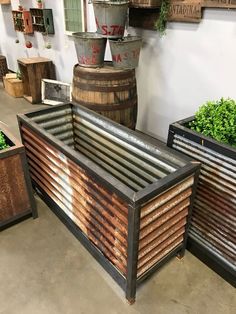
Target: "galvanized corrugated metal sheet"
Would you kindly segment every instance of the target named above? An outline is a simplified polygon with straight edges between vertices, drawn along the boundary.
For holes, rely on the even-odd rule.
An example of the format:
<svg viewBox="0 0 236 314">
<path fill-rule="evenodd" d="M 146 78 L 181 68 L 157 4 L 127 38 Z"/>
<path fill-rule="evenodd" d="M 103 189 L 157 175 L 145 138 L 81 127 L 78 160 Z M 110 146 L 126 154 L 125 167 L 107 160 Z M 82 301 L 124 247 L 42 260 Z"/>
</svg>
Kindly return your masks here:
<svg viewBox="0 0 236 314">
<path fill-rule="evenodd" d="M 202 162 L 202 164 L 198 187 L 194 204 L 192 223 L 190 229 L 190 236 L 204 242 L 211 250 L 214 253 L 233 268 L 235 269 L 236 263 L 236 234 L 235 236 L 236 225 L 236 160 L 223 155 L 208 148 L 200 145 L 180 135 L 175 133 L 172 147 L 181 152 L 197 160 Z"/>
</svg>

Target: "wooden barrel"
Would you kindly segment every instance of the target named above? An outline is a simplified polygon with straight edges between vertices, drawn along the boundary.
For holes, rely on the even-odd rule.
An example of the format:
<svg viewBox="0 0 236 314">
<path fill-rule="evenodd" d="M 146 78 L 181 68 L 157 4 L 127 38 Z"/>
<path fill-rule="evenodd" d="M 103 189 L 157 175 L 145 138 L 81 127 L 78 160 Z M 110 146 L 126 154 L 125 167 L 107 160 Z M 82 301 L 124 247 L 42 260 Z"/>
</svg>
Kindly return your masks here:
<svg viewBox="0 0 236 314">
<path fill-rule="evenodd" d="M 105 62 L 103 68 L 85 68 L 75 64 L 73 82 L 72 97 L 73 101 L 90 109 L 95 111 L 112 120 L 132 129 L 135 129 L 137 114 L 137 94 L 135 70 L 131 69 L 116 69 L 113 67 L 111 62 Z"/>
<path fill-rule="evenodd" d="M 0 80 L 2 80 L 4 76 L 8 73 L 8 68 L 6 58 L 5 56 L 0 55 Z"/>
</svg>

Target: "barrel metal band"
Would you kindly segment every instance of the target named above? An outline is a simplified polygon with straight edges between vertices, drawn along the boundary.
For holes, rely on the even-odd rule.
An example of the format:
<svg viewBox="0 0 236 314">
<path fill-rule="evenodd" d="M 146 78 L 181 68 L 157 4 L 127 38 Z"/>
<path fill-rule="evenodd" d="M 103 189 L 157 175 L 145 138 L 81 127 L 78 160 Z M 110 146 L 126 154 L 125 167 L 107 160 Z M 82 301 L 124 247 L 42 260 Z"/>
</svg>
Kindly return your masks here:
<svg viewBox="0 0 236 314">
<path fill-rule="evenodd" d="M 93 103 L 89 103 L 81 101 L 80 101 L 72 96 L 72 100 L 77 103 L 90 109 L 94 111 L 114 111 L 124 109 L 133 108 L 137 108 L 137 103 L 136 99 L 128 100 L 120 102 L 122 103 L 114 104 L 102 105 L 98 104 L 98 105 Z"/>
<path fill-rule="evenodd" d="M 102 86 L 91 84 L 89 84 L 78 82 L 74 80 L 73 81 L 73 85 L 83 90 L 83 91 L 87 91 L 104 92 L 115 92 L 124 91 L 128 91 L 133 88 L 136 88 L 136 83 L 134 82 L 118 86 Z"/>
<path fill-rule="evenodd" d="M 112 80 L 131 79 L 135 80 L 135 70 L 124 70 L 121 72 L 111 72 L 113 71 L 103 73 L 101 72 L 85 72 L 80 69 L 79 71 L 79 69 L 75 67 L 74 70 L 74 77 L 76 77 L 88 80 L 98 80 L 96 81 Z"/>
</svg>

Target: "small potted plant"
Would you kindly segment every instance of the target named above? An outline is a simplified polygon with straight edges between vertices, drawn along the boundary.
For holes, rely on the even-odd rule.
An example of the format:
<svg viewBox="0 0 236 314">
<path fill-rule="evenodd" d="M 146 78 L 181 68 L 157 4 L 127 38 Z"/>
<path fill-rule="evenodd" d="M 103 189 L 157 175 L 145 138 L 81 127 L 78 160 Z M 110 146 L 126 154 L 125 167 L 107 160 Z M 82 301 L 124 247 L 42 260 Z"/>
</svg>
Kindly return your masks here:
<svg viewBox="0 0 236 314">
<path fill-rule="evenodd" d="M 236 252 L 235 248 L 236 208 L 236 102 L 232 99 L 225 99 L 221 98 L 220 100 L 207 102 L 201 106 L 194 116 L 171 124 L 169 129 L 168 146 L 169 146 L 202 163 L 201 172 L 194 202 L 192 220 L 190 228 L 189 241 L 189 249 L 196 255 L 219 273 L 223 277 L 234 285 L 236 284 L 235 261 Z"/>
<path fill-rule="evenodd" d="M 39 9 L 42 9 L 43 7 L 43 1 L 41 0 L 37 0 L 37 5 Z"/>
<path fill-rule="evenodd" d="M 24 147 L 17 139 L 15 139 L 4 124 L 0 122 L 0 194 L 0 231 L 10 225 L 31 215 L 35 218 L 37 217 L 37 211 L 35 206 L 35 202 L 33 197 L 32 190 L 26 159 Z"/>
</svg>

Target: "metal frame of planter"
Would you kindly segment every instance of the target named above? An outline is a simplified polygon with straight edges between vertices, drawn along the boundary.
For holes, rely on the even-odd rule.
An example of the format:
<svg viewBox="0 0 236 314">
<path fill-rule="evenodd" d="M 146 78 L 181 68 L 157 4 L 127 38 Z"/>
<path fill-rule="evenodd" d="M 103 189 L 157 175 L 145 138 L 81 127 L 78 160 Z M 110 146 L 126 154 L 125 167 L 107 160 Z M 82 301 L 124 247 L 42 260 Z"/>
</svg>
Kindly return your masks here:
<svg viewBox="0 0 236 314">
<path fill-rule="evenodd" d="M 199 185 L 197 189 L 193 210 L 193 221 L 190 227 L 190 233 L 187 246 L 190 251 L 236 288 L 236 255 L 235 246 L 236 241 L 234 236 L 235 232 L 236 216 L 236 198 L 235 193 L 232 188 L 232 183 L 235 188 L 236 179 L 232 175 L 232 170 L 236 165 L 236 149 L 189 129 L 185 125 L 194 119 L 194 116 L 176 122 L 170 125 L 167 145 L 188 156 L 202 162 L 202 169 L 199 178 Z M 201 203 L 205 214 L 205 221 L 198 218 L 201 211 Z M 207 197 L 206 204 L 202 203 L 204 194 Z M 220 176 L 221 170 L 225 177 Z M 214 185 L 213 190 L 210 189 L 213 183 Z M 227 206 L 231 208 L 229 212 Z M 231 161 L 235 161 L 234 165 Z M 228 188 L 229 183 L 231 187 Z"/>
<path fill-rule="evenodd" d="M 186 245 L 188 228 L 191 215 L 191 211 L 200 165 L 166 147 L 162 143 L 117 124 L 81 106 L 72 104 L 65 104 L 18 116 L 22 139 L 26 147 L 27 155 L 34 187 L 39 191 L 43 199 L 68 228 L 121 287 L 126 293 L 126 297 L 131 304 L 135 301 L 136 287 L 171 258 L 177 254 L 183 257 Z M 51 135 L 59 129 L 70 127 L 70 123 L 81 127 L 79 134 L 84 132 L 86 125 L 90 125 L 91 129 L 86 130 L 92 136 L 92 128 L 96 129 L 95 134 L 101 132 L 102 137 L 97 136 L 98 141 L 105 140 L 107 136 L 123 143 L 127 150 L 127 157 L 131 148 L 139 153 L 133 154 L 134 161 L 140 153 L 140 162 L 145 161 L 145 155 L 171 166 L 175 166 L 175 171 L 136 191 L 131 188 L 113 176 L 105 169 L 78 151 L 73 149 L 73 141 L 76 141 L 76 131 L 69 139 L 62 135 Z M 151 229 L 165 236 L 160 244 L 155 244 L 159 239 L 146 244 L 143 241 L 148 252 L 144 257 L 148 262 L 140 258 L 140 250 L 141 236 L 145 230 L 152 236 Z M 61 178 L 67 176 L 59 187 L 60 178 L 55 176 L 52 172 L 53 167 L 57 167 L 58 176 L 63 172 Z M 181 221 L 182 231 L 181 241 L 172 236 L 177 237 L 176 228 Z M 162 215 L 158 218 L 152 216 L 152 210 L 151 206 L 155 206 L 159 212 L 155 211 L 155 215 Z M 84 230 L 81 222 L 84 218 L 90 221 Z M 151 244 L 162 250 L 155 256 Z M 62 197 L 69 191 L 70 201 Z M 188 205 L 180 205 L 181 196 Z M 123 242 L 119 240 L 123 231 L 125 235 Z M 122 253 L 126 256 L 124 268 L 121 260 L 124 260 Z M 115 229 L 111 232 L 107 231 L 113 224 Z M 47 162 L 56 161 L 47 168 Z M 98 204 L 104 204 L 99 213 Z M 50 182 L 47 172 L 51 174 L 52 182 Z M 139 264 L 141 259 L 144 263 L 142 268 Z M 66 183 L 70 184 L 70 189 L 68 190 Z M 157 223 L 158 227 L 154 227 L 152 223 Z M 79 189 L 80 197 L 75 192 Z M 95 203 L 91 196 L 96 197 Z M 87 216 L 83 216 L 82 209 Z M 72 215 L 78 215 L 78 219 Z M 99 222 L 99 228 L 95 229 Z M 150 217 L 152 222 L 147 221 Z M 122 227 L 126 229 L 121 232 Z M 80 206 L 76 207 L 79 201 Z M 118 252 L 119 248 L 123 253 Z M 115 144 L 111 140 L 111 145 Z M 117 154 L 121 154 L 121 149 Z M 85 200 L 81 195 L 85 195 Z M 121 220 L 125 222 L 120 224 Z M 116 208 L 120 209 L 115 212 Z"/>
</svg>

